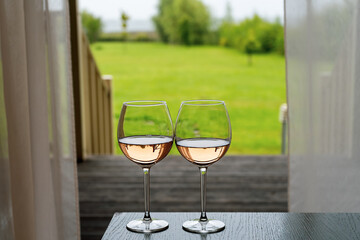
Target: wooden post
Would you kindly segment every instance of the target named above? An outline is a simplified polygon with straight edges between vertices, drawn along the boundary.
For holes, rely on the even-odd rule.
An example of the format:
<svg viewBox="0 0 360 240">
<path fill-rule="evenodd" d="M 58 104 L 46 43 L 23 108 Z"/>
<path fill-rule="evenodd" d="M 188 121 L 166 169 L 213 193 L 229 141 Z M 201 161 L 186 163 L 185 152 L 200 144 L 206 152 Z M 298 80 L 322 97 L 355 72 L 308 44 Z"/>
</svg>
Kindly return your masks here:
<svg viewBox="0 0 360 240">
<path fill-rule="evenodd" d="M 103 106 L 104 126 L 104 132 L 103 130 L 104 138 L 104 150 L 106 154 L 109 152 L 108 146 L 110 142 L 108 138 L 109 138 L 108 131 L 108 122 L 109 114 L 107 106 L 109 104 L 108 99 L 108 89 L 107 85 L 105 81 L 103 81 L 103 93 L 104 97 Z M 104 80 L 103 76 L 102 79 Z"/>
<path fill-rule="evenodd" d="M 89 64 L 89 60 L 87 44 L 86 40 L 85 35 L 82 35 L 81 47 L 82 51 L 81 66 L 82 66 L 81 77 L 82 86 L 81 84 L 81 90 L 83 94 L 82 103 L 83 112 L 82 123 L 84 131 L 83 132 L 83 147 L 84 157 L 93 153 L 93 145 L 91 123 L 91 90 L 90 85 Z"/>
<path fill-rule="evenodd" d="M 98 130 L 97 128 L 98 136 L 98 152 L 99 154 L 103 154 L 104 153 L 103 144 L 104 140 L 103 135 L 104 122 L 103 121 L 103 108 L 102 110 L 103 105 L 102 100 L 103 100 L 102 91 L 103 93 L 102 86 L 103 86 L 101 77 L 99 76 L 98 71 L 96 75 L 97 95 L 97 114 L 96 114 L 98 118 Z"/>
<path fill-rule="evenodd" d="M 98 115 L 97 100 L 97 93 L 96 74 L 95 63 L 94 63 L 92 58 L 90 58 L 90 52 L 89 55 L 89 69 L 90 91 L 90 98 L 91 102 L 90 106 L 91 114 L 91 118 L 92 148 L 92 154 L 98 154 L 99 152 L 99 147 L 98 140 L 99 142 L 98 129 L 98 118 L 97 113 Z"/>
<path fill-rule="evenodd" d="M 70 29 L 71 41 L 71 55 L 73 87 L 74 110 L 75 124 L 76 153 L 78 163 L 82 161 L 84 156 L 83 153 L 83 131 L 81 121 L 82 123 L 81 94 L 81 86 L 80 81 L 81 77 L 80 68 L 80 60 L 81 52 L 80 45 L 81 37 L 79 37 L 79 27 L 77 15 L 78 9 L 78 5 L 76 0 L 69 0 Z"/>
<path fill-rule="evenodd" d="M 103 75 L 103 79 L 107 88 L 107 93 L 105 97 L 107 103 L 105 107 L 106 107 L 105 115 L 107 116 L 106 119 L 105 125 L 106 129 L 106 150 L 107 154 L 113 154 L 113 146 L 114 142 L 113 133 L 113 120 L 112 101 L 112 84 L 113 76 L 109 75 Z"/>
</svg>

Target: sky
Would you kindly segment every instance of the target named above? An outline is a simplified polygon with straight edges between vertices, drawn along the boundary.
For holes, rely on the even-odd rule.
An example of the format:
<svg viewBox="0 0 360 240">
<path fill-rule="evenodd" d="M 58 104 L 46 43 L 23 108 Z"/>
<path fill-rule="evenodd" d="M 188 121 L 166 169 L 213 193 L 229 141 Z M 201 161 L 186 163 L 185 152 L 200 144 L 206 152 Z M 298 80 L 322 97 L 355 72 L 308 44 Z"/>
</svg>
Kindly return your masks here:
<svg viewBox="0 0 360 240">
<path fill-rule="evenodd" d="M 119 17 L 121 11 L 125 11 L 130 17 L 129 26 L 129 30 L 146 30 L 150 30 L 152 27 L 151 19 L 157 12 L 157 7 L 159 0 L 83 0 L 79 0 L 80 9 L 83 10 L 85 9 L 103 20 L 105 27 L 104 31 L 107 32 L 120 30 Z M 243 19 L 251 16 L 255 13 L 270 20 L 274 19 L 279 16 L 282 21 L 284 12 L 284 0 L 201 0 L 209 9 L 213 18 L 221 18 L 225 16 L 226 3 L 229 2 L 232 8 L 232 14 L 234 19 L 237 20 Z"/>
</svg>

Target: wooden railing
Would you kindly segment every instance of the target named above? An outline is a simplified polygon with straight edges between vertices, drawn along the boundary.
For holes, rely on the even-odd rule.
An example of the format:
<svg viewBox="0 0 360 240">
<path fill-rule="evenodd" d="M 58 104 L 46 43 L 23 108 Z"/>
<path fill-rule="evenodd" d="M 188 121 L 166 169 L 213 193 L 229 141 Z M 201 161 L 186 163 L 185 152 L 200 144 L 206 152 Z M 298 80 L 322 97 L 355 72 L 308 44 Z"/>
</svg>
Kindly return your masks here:
<svg viewBox="0 0 360 240">
<path fill-rule="evenodd" d="M 112 76 L 108 75 L 104 76 L 101 75 L 91 51 L 86 37 L 84 33 L 82 33 L 81 52 L 82 52 L 81 61 L 81 82 L 83 95 L 82 98 L 82 121 L 83 147 L 84 155 L 101 154 L 110 154 L 113 152 L 112 119 Z"/>
<path fill-rule="evenodd" d="M 77 1 L 69 1 L 71 36 L 72 68 L 73 81 L 75 128 L 77 156 L 79 162 L 90 155 L 99 154 L 113 154 L 112 101 L 112 76 L 108 75 L 102 76 L 97 65 L 94 57 L 91 52 L 90 45 L 85 35 L 82 30 L 80 22 L 80 15 L 78 11 Z"/>
</svg>

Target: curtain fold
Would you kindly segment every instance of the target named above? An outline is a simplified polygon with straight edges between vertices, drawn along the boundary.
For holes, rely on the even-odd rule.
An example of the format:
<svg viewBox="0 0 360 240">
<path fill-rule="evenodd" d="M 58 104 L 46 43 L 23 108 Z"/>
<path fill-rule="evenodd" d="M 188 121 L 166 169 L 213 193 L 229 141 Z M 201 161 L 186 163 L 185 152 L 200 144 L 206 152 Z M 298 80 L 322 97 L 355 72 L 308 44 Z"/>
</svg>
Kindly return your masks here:
<svg viewBox="0 0 360 240">
<path fill-rule="evenodd" d="M 1 239 L 28 239 L 79 239 L 79 224 L 77 190 L 77 176 L 75 154 L 74 128 L 70 58 L 69 27 L 69 21 L 67 1 L 63 0 L 24 0 L 20 1 L 0 0 L 0 34 L 1 54 L 0 69 L 2 69 L 0 87 L 0 129 L 5 131 L 0 134 L 0 179 L 1 193 L 0 197 L 1 229 L 1 234 L 7 234 L 4 238 L 0 235 Z"/>
<path fill-rule="evenodd" d="M 11 196 L 10 186 L 9 163 L 8 143 L 7 141 L 8 137 L 6 115 L 4 93 L 4 84 L 2 70 L 2 64 L 0 64 L 0 239 L 14 240 L 12 209 Z M 0 63 L 2 63 L 1 52 L 1 47 L 0 50 Z M 1 40 L 1 32 L 0 34 L 0 42 Z"/>
<path fill-rule="evenodd" d="M 360 84 L 360 0 L 354 0 L 286 0 L 285 4 L 287 79 L 289 114 L 289 210 L 296 212 L 360 212 Z"/>
</svg>

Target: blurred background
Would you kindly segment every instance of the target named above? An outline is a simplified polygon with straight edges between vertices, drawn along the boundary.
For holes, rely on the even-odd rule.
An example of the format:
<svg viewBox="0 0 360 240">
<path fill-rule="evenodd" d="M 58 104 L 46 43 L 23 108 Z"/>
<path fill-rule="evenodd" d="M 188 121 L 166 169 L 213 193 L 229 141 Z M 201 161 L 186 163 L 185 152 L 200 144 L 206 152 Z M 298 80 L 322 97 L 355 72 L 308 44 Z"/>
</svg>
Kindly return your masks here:
<svg viewBox="0 0 360 240">
<path fill-rule="evenodd" d="M 202 99 L 220 99 L 226 102 L 231 119 L 233 131 L 233 140 L 229 150 L 229 154 L 280 154 L 282 125 L 279 121 L 279 106 L 286 101 L 283 14 L 283 0 L 234 1 L 194 0 L 151 0 L 123 1 L 107 0 L 103 1 L 89 0 L 79 0 L 82 25 L 91 45 L 91 49 L 101 73 L 113 75 L 113 130 L 115 135 L 120 111 L 123 101 L 140 100 L 162 100 L 167 101 L 174 123 L 181 100 Z M 114 145 L 114 153 L 121 154 L 118 146 Z M 173 149 L 171 154 L 179 154 Z"/>
<path fill-rule="evenodd" d="M 201 0 L 150 0 L 124 1 L 106 0 L 102 1 L 80 0 L 77 15 L 77 21 L 81 20 L 82 37 L 81 42 L 80 86 L 85 100 L 80 102 L 84 110 L 77 119 L 83 119 L 79 125 L 82 130 L 83 141 L 78 153 L 82 153 L 83 161 L 78 164 L 80 211 L 82 235 L 83 239 L 97 239 L 104 231 L 114 212 L 141 211 L 143 203 L 143 191 L 142 174 L 139 167 L 124 157 L 117 145 L 116 134 L 120 111 L 124 101 L 141 100 L 162 100 L 167 101 L 174 125 L 181 101 L 199 99 L 217 99 L 224 100 L 228 109 L 232 126 L 232 142 L 227 155 L 209 169 L 207 200 L 208 211 L 225 211 L 282 212 L 287 210 L 288 165 L 286 153 L 286 101 L 285 60 L 284 51 L 283 0 L 229 1 Z M 151 209 L 155 212 L 199 212 L 199 176 L 198 169 L 179 155 L 174 145 L 169 156 L 151 169 Z M 104 82 L 110 87 L 101 88 Z M 281 105 L 283 115 L 279 114 Z"/>
</svg>

